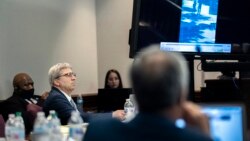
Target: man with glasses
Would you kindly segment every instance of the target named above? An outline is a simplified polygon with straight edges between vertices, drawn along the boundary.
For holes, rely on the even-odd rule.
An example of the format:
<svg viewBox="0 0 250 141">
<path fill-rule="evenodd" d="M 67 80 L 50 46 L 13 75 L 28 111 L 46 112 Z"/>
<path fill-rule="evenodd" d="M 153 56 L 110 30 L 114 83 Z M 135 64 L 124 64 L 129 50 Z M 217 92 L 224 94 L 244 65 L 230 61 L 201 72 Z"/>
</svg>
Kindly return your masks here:
<svg viewBox="0 0 250 141">
<path fill-rule="evenodd" d="M 55 110 L 57 113 L 59 118 L 60 118 L 62 125 L 68 124 L 67 123 L 69 118 L 70 118 L 72 111 L 78 111 L 85 122 L 89 122 L 90 119 L 104 118 L 113 117 L 122 120 L 124 119 L 125 114 L 123 110 L 119 110 L 115 111 L 112 113 L 102 113 L 90 114 L 86 113 L 76 106 L 75 102 L 72 99 L 71 95 L 76 85 L 76 75 L 72 70 L 72 68 L 70 64 L 66 63 L 59 63 L 51 67 L 48 73 L 49 77 L 49 81 L 52 88 L 47 99 L 46 100 L 43 107 L 44 112 L 45 112 L 47 116 L 50 110 Z"/>
</svg>

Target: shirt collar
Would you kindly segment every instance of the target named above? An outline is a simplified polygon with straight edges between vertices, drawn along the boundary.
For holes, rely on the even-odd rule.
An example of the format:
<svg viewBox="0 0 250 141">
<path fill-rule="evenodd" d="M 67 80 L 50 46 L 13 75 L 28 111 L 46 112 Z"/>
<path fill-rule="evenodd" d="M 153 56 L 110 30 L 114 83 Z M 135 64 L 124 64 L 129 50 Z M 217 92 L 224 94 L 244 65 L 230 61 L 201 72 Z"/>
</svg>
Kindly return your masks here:
<svg viewBox="0 0 250 141">
<path fill-rule="evenodd" d="M 66 97 L 69 102 L 70 102 L 72 98 L 70 97 L 72 96 L 70 96 L 65 92 L 62 90 L 58 88 L 59 91 Z"/>
</svg>

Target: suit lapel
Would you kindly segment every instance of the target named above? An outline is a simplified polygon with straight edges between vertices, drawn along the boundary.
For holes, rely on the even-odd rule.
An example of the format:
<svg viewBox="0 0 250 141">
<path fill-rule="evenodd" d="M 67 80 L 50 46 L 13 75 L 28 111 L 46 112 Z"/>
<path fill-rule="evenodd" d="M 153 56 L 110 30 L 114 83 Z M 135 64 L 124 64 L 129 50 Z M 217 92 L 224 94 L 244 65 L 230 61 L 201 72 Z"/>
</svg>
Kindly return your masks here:
<svg viewBox="0 0 250 141">
<path fill-rule="evenodd" d="M 75 109 L 76 108 L 77 108 L 77 110 L 81 113 L 79 114 L 83 114 L 84 113 L 82 109 L 80 109 L 77 105 L 76 107 L 72 105 L 68 100 L 66 96 L 57 88 L 56 87 L 52 87 L 52 90 L 57 92 L 61 94 L 67 101 L 70 106 Z M 73 99 L 72 98 L 72 100 L 73 100 Z"/>
</svg>

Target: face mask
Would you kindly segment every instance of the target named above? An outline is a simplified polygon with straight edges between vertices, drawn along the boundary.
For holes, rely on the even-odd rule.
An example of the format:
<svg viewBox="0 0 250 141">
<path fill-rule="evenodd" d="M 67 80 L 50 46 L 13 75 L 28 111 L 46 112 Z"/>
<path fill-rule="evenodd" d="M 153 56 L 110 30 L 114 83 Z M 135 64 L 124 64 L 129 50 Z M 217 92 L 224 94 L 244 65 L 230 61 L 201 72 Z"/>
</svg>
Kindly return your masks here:
<svg viewBox="0 0 250 141">
<path fill-rule="evenodd" d="M 34 93 L 34 89 L 26 90 L 20 89 L 16 91 L 18 94 L 20 96 L 24 99 L 29 99 L 33 97 Z"/>
</svg>

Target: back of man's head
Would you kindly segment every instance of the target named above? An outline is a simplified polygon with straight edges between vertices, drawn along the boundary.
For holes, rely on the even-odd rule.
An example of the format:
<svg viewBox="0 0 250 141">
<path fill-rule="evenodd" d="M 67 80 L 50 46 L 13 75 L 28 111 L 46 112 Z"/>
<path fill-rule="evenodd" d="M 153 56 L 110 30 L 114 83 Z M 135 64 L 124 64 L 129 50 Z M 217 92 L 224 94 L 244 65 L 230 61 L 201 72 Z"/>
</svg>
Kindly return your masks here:
<svg viewBox="0 0 250 141">
<path fill-rule="evenodd" d="M 138 102 L 139 110 L 143 112 L 159 112 L 176 104 L 180 101 L 181 98 L 185 97 L 186 93 L 188 90 L 188 71 L 187 66 L 185 60 L 181 55 L 170 53 L 160 51 L 159 46 L 154 45 L 149 47 L 148 47 L 140 52 L 136 57 L 132 66 L 131 71 L 131 77 L 133 88 L 135 92 L 136 98 Z"/>
</svg>

